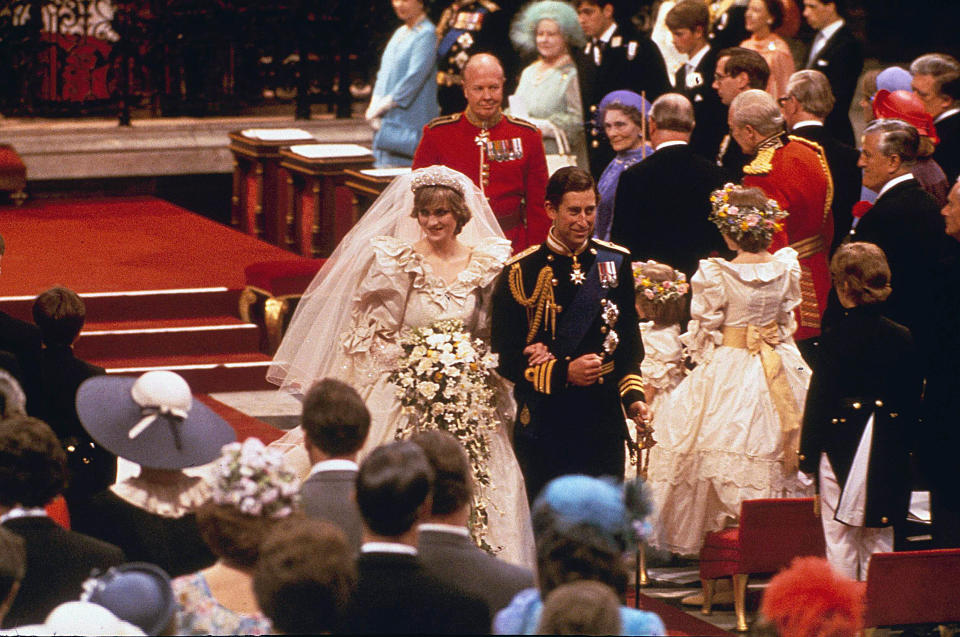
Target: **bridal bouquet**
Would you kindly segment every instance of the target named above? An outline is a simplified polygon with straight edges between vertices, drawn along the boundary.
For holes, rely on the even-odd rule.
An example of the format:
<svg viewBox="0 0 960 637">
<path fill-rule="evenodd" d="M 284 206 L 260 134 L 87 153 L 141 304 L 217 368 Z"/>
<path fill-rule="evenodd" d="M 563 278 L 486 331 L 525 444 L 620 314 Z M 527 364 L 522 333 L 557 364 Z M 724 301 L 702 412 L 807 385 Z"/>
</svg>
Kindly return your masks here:
<svg viewBox="0 0 960 637">
<path fill-rule="evenodd" d="M 487 464 L 489 457 L 488 434 L 499 425 L 493 389 L 490 382 L 491 372 L 497 365 L 496 358 L 482 340 L 471 338 L 460 319 L 441 320 L 428 327 L 418 328 L 401 338 L 403 353 L 389 379 L 397 387 L 396 394 L 406 417 L 396 432 L 396 439 L 402 439 L 420 431 L 440 429 L 456 436 L 468 454 L 476 486 L 471 519 L 475 542 L 489 550 L 484 540 L 487 518 L 484 491 L 490 482 Z"/>
</svg>

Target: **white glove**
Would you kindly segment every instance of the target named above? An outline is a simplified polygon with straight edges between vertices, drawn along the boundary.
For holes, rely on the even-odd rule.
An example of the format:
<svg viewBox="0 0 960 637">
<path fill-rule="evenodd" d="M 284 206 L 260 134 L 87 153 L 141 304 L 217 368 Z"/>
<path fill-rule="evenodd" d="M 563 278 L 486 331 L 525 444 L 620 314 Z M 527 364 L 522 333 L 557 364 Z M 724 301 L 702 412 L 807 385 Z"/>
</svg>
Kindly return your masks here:
<svg viewBox="0 0 960 637">
<path fill-rule="evenodd" d="M 394 106 L 391 96 L 387 95 L 381 96 L 374 96 L 371 101 L 365 113 L 365 117 L 368 121 L 380 117 Z"/>
<path fill-rule="evenodd" d="M 374 117 L 376 118 L 366 120 L 369 126 L 370 125 L 373 130 L 377 131 L 381 128 L 382 122 L 382 118 L 378 117 Z"/>
</svg>

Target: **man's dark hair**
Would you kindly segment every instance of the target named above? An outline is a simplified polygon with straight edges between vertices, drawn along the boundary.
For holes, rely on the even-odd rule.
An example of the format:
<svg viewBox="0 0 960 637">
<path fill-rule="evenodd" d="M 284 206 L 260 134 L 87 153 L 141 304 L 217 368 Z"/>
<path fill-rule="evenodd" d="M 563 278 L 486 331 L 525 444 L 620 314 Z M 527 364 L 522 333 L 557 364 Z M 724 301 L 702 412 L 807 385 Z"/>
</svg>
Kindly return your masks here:
<svg viewBox="0 0 960 637">
<path fill-rule="evenodd" d="M 702 33 L 705 38 L 709 31 L 710 17 L 709 9 L 702 0 L 683 0 L 668 11 L 665 20 L 667 28 L 671 31 L 684 28 L 694 32 L 698 26 L 702 29 Z"/>
<path fill-rule="evenodd" d="M 620 19 L 622 17 L 624 8 L 622 0 L 574 0 L 574 8 L 578 9 L 585 4 L 597 6 L 602 9 L 607 5 L 611 5 L 613 8 L 613 17 L 615 21 Z"/>
<path fill-rule="evenodd" d="M 473 486 L 470 463 L 461 443 L 450 433 L 438 430 L 429 430 L 414 435 L 410 440 L 423 450 L 435 474 L 431 512 L 436 515 L 443 515 L 455 512 L 471 502 Z"/>
<path fill-rule="evenodd" d="M 599 201 L 599 195 L 595 181 L 589 172 L 574 166 L 568 166 L 559 169 L 551 175 L 546 188 L 546 200 L 555 208 L 559 208 L 564 195 L 569 192 L 576 192 L 593 191 Z"/>
<path fill-rule="evenodd" d="M 53 287 L 39 295 L 35 300 L 33 307 L 33 320 L 40 329 L 43 342 L 48 346 L 57 345 L 72 345 L 84 324 L 86 312 L 82 299 L 72 290 L 62 287 Z"/>
<path fill-rule="evenodd" d="M 749 88 L 765 90 L 770 74 L 770 67 L 760 54 L 752 50 L 741 47 L 730 47 L 720 51 L 717 59 L 727 58 L 723 71 L 729 76 L 734 77 L 742 73 L 747 73 Z"/>
<path fill-rule="evenodd" d="M 333 524 L 309 518 L 286 519 L 277 523 L 263 542 L 253 576 L 253 587 L 259 605 L 278 630 L 288 634 L 317 634 L 334 632 L 339 626 L 356 585 L 357 574 L 352 552 L 342 531 Z"/>
<path fill-rule="evenodd" d="M 315 383 L 308 392 L 304 401 L 302 412 L 302 426 L 311 443 L 326 454 L 334 457 L 352 454 L 358 451 L 366 440 L 370 426 L 370 414 L 359 394 L 350 386 L 340 381 L 327 378 Z"/>
<path fill-rule="evenodd" d="M 6 600 L 15 584 L 23 580 L 26 568 L 26 554 L 25 543 L 22 537 L 4 527 L 0 527 L 0 605 Z"/>
<path fill-rule="evenodd" d="M 16 417 L 0 421 L 0 506 L 11 507 L 18 505 L 29 508 L 45 506 L 65 488 L 67 479 L 67 462 L 65 453 L 55 433 L 44 421 L 29 417 Z"/>
<path fill-rule="evenodd" d="M 418 511 L 430 495 L 434 479 L 434 473 L 422 448 L 409 441 L 399 441 L 375 448 L 360 465 L 356 481 L 356 500 L 366 526 L 376 534 L 389 537 L 396 537 L 408 531 L 417 521 Z"/>
</svg>

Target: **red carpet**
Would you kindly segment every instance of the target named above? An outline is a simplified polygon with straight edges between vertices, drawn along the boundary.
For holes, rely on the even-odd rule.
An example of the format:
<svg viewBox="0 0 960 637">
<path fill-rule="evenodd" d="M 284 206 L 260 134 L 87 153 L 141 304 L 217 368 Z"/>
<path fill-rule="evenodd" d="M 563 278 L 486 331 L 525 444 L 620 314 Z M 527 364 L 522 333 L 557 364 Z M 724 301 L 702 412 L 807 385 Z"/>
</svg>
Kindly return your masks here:
<svg viewBox="0 0 960 637">
<path fill-rule="evenodd" d="M 281 437 L 284 432 L 253 417 L 247 415 L 204 394 L 196 394 L 195 398 L 206 405 L 226 420 L 236 431 L 238 441 L 242 441 L 249 437 L 259 438 L 265 445 Z"/>
<path fill-rule="evenodd" d="M 237 306 L 246 266 L 260 261 L 303 260 L 298 256 L 158 199 L 141 197 L 97 200 L 31 202 L 21 208 L 0 207 L 0 232 L 7 243 L 0 278 L 0 309 L 29 322 L 33 297 L 53 285 L 63 285 L 81 294 L 87 307 L 87 322 L 75 349 L 78 356 L 107 369 L 108 373 L 139 374 L 151 369 L 172 369 L 183 375 L 197 393 L 271 388 L 263 379 L 269 358 L 258 350 L 263 339 L 257 326 L 240 321 Z"/>
<path fill-rule="evenodd" d="M 6 243 L 0 287 L 3 296 L 34 295 L 54 285 L 63 285 L 81 293 L 223 286 L 232 289 L 243 289 L 243 267 L 258 261 L 302 258 L 164 201 L 148 197 L 123 199 L 86 200 L 78 202 L 50 201 L 29 202 L 21 208 L 5 207 L 0 210 L 0 231 Z"/>
<path fill-rule="evenodd" d="M 716 637 L 728 637 L 732 634 L 716 626 L 683 611 L 665 602 L 640 593 L 640 609 L 656 613 L 665 624 L 668 634 L 676 636 L 697 635 Z M 634 607 L 633 590 L 627 592 L 627 606 Z"/>
</svg>

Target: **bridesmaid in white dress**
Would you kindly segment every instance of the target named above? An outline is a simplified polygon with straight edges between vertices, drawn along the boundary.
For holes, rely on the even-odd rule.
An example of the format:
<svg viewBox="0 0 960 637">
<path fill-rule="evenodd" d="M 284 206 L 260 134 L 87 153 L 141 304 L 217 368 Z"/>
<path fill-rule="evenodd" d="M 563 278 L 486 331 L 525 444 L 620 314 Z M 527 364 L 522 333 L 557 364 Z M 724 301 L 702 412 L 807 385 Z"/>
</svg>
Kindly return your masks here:
<svg viewBox="0 0 960 637">
<path fill-rule="evenodd" d="M 313 382 L 330 375 L 353 385 L 364 399 L 372 417 L 371 429 L 360 458 L 379 445 L 393 440 L 404 419 L 394 385 L 387 380 L 402 353 L 399 343 L 403 331 L 431 325 L 440 319 L 461 319 L 469 334 L 487 340 L 490 331 L 489 300 L 495 280 L 512 250 L 509 241 L 505 239 L 487 202 L 468 178 L 448 168 L 434 166 L 397 178 L 346 237 L 304 295 L 268 373 L 268 379 L 290 393 L 302 396 Z M 533 541 L 524 483 L 506 431 L 501 425 L 490 438 L 488 471 L 492 482 L 486 491 L 489 520 L 486 541 L 507 561 L 532 567 Z M 288 450 L 288 459 L 304 475 L 310 470 L 299 426 L 275 444 Z M 514 408 L 506 382 L 497 376 L 501 391 L 496 392 L 501 423 L 512 423 Z"/>
<path fill-rule="evenodd" d="M 714 193 L 712 219 L 737 257 L 730 261 L 719 258 L 703 259 L 692 281 L 691 322 L 682 339 L 697 367 L 679 384 L 653 416 L 655 445 L 650 452 L 649 477 L 658 517 L 651 544 L 684 555 L 699 553 L 705 534 L 737 523 L 742 500 L 805 495 L 797 476 L 797 451 L 800 418 L 811 373 L 791 338 L 796 328 L 793 310 L 800 302 L 800 268 L 795 250 L 786 247 L 771 255 L 766 248 L 785 214 L 758 189 L 730 185 Z"/>
</svg>

